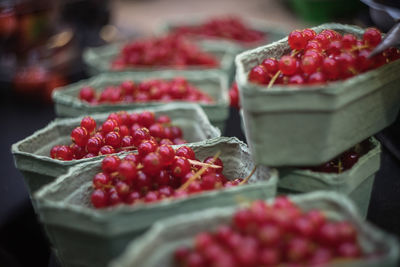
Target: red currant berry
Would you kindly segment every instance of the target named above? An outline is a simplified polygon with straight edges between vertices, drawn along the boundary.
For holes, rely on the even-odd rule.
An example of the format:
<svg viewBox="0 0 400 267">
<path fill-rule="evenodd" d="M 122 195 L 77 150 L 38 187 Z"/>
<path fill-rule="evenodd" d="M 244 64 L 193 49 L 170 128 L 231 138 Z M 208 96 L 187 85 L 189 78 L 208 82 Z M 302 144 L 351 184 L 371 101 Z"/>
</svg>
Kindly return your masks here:
<svg viewBox="0 0 400 267">
<path fill-rule="evenodd" d="M 190 147 L 186 146 L 180 146 L 176 151 L 176 156 L 185 157 L 185 158 L 195 160 L 195 154 L 193 150 Z"/>
<path fill-rule="evenodd" d="M 294 50 L 299 50 L 304 49 L 307 43 L 307 37 L 304 36 L 301 30 L 294 30 L 289 34 L 288 39 L 289 46 Z"/>
<path fill-rule="evenodd" d="M 263 61 L 261 65 L 265 68 L 270 75 L 274 75 L 279 69 L 279 65 L 278 61 L 274 58 L 268 58 Z"/>
<path fill-rule="evenodd" d="M 79 93 L 79 97 L 80 99 L 85 101 L 90 102 L 94 99 L 95 99 L 95 90 L 91 87 L 87 86 L 82 88 L 81 89 Z"/>
<path fill-rule="evenodd" d="M 171 146 L 167 145 L 163 145 L 159 146 L 157 151 L 160 157 L 161 163 L 164 167 L 165 166 L 171 165 L 174 160 L 175 156 L 175 152 L 173 148 Z"/>
<path fill-rule="evenodd" d="M 176 177 L 181 178 L 185 176 L 191 170 L 191 166 L 189 162 L 186 158 L 182 157 L 175 157 L 173 162 L 171 166 L 172 174 Z"/>
<path fill-rule="evenodd" d="M 111 173 L 116 172 L 121 161 L 119 157 L 114 155 L 111 156 L 106 156 L 102 161 L 102 162 L 101 166 L 103 171 L 107 173 Z"/>
<path fill-rule="evenodd" d="M 108 203 L 108 196 L 103 190 L 97 189 L 92 193 L 91 197 L 91 201 L 93 205 L 95 208 L 99 208 L 106 207 Z"/>
<path fill-rule="evenodd" d="M 87 144 L 86 143 L 86 148 L 89 153 L 92 153 L 96 155 L 99 153 L 100 149 L 103 145 L 103 140 L 97 137 L 91 137 L 90 139 L 89 137 Z"/>
<path fill-rule="evenodd" d="M 113 147 L 114 148 L 119 148 L 121 144 L 121 137 L 119 133 L 117 132 L 110 132 L 106 134 L 105 139 L 105 144 Z"/>
<path fill-rule="evenodd" d="M 311 74 L 308 79 L 308 83 L 311 84 L 322 84 L 326 82 L 326 79 L 323 73 L 321 72 L 316 72 L 312 74 Z"/>
<path fill-rule="evenodd" d="M 144 172 L 147 174 L 152 176 L 158 174 L 160 171 L 162 167 L 161 160 L 159 154 L 154 152 L 152 152 L 148 154 L 142 159 L 143 168 L 143 172 Z"/>
<path fill-rule="evenodd" d="M 282 73 L 289 76 L 295 74 L 297 70 L 297 61 L 294 57 L 287 55 L 283 56 L 282 56 L 279 62 L 279 68 Z"/>
<path fill-rule="evenodd" d="M 322 71 L 326 76 L 327 78 L 331 80 L 335 80 L 339 78 L 340 73 L 339 69 L 339 65 L 337 61 L 335 59 L 331 58 L 324 58 L 323 60 L 322 67 Z"/>
<path fill-rule="evenodd" d="M 146 128 L 140 128 L 134 131 L 132 136 L 134 140 L 134 144 L 137 148 L 144 140 L 149 140 L 151 136 L 149 130 Z"/>
<path fill-rule="evenodd" d="M 374 28 L 367 28 L 364 33 L 363 35 L 363 39 L 364 43 L 370 46 L 370 47 L 374 47 L 378 45 L 381 41 L 381 33 L 378 29 Z"/>
<path fill-rule="evenodd" d="M 82 147 L 86 146 L 86 144 L 90 136 L 88 132 L 85 128 L 81 127 L 76 127 L 71 133 L 71 138 L 73 142 Z"/>
<path fill-rule="evenodd" d="M 306 40 L 307 42 L 313 39 L 314 39 L 317 34 L 314 30 L 308 28 L 303 30 L 302 29 L 302 34 Z"/>
<path fill-rule="evenodd" d="M 53 146 L 50 151 L 50 154 L 51 158 L 56 159 L 57 157 L 57 152 L 60 147 L 60 145 L 55 145 L 57 146 Z"/>
<path fill-rule="evenodd" d="M 310 74 L 315 73 L 319 66 L 318 61 L 315 57 L 309 56 L 304 56 L 302 59 L 301 64 L 301 68 L 303 72 L 307 74 Z"/>
<path fill-rule="evenodd" d="M 73 154 L 73 158 L 75 159 L 79 159 L 83 158 L 86 154 L 86 152 L 84 148 L 85 147 L 81 147 L 76 144 L 72 144 L 71 143 L 70 148 Z"/>
<path fill-rule="evenodd" d="M 114 120 L 109 120 L 111 119 L 107 120 L 102 124 L 102 133 L 105 134 L 106 134 L 115 130 L 118 129 L 118 122 Z"/>
<path fill-rule="evenodd" d="M 145 111 L 139 114 L 138 123 L 143 126 L 147 128 L 149 128 L 153 123 L 154 125 L 155 120 L 155 116 L 153 112 L 147 111 Z"/>
<path fill-rule="evenodd" d="M 61 145 L 57 150 L 57 156 L 56 158 L 60 160 L 66 160 L 68 161 L 73 159 L 73 155 L 72 151 L 69 146 Z"/>
<path fill-rule="evenodd" d="M 356 47 L 357 40 L 356 36 L 355 36 L 351 34 L 344 34 L 342 40 L 341 39 L 342 47 L 342 48 L 347 50 L 352 49 L 355 45 Z"/>
<path fill-rule="evenodd" d="M 138 147 L 138 152 L 140 157 L 143 157 L 148 154 L 157 150 L 158 146 L 159 145 L 155 142 L 151 140 L 144 140 Z"/>
<path fill-rule="evenodd" d="M 111 154 L 115 153 L 115 149 L 111 146 L 107 145 L 105 145 L 101 147 L 99 151 L 99 155 L 102 155 Z"/>
<path fill-rule="evenodd" d="M 248 76 L 249 81 L 254 83 L 261 84 L 267 84 L 269 80 L 268 78 L 268 74 L 266 70 L 263 66 L 259 65 L 252 68 L 249 73 Z"/>
<path fill-rule="evenodd" d="M 119 173 L 128 183 L 134 180 L 137 176 L 137 171 L 136 164 L 132 161 L 124 159 L 124 160 L 121 161 L 118 167 L 118 171 Z"/>
<path fill-rule="evenodd" d="M 110 184 L 111 183 L 111 179 L 110 178 L 107 174 L 103 173 L 98 173 L 94 176 L 93 180 L 93 184 L 96 189 L 103 189 L 104 187 L 105 186 Z"/>
<path fill-rule="evenodd" d="M 92 133 L 96 128 L 96 124 L 95 120 L 91 117 L 88 116 L 83 118 L 80 124 L 80 126 L 84 128 L 90 133 Z"/>
</svg>

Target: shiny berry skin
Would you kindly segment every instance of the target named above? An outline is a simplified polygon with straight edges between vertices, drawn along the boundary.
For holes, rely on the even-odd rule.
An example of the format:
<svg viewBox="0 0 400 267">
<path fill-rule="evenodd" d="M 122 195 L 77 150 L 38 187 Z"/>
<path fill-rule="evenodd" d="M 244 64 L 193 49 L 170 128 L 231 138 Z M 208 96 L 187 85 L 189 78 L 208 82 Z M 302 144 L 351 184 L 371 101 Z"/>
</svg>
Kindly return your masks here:
<svg viewBox="0 0 400 267">
<path fill-rule="evenodd" d="M 134 144 L 133 137 L 129 135 L 128 136 L 124 136 L 121 141 L 121 145 L 122 149 L 124 147 L 129 147 L 134 146 Z"/>
<path fill-rule="evenodd" d="M 283 55 L 279 61 L 279 68 L 282 73 L 286 75 L 292 75 L 296 73 L 297 67 L 297 60 L 293 57 L 286 55 L 284 57 Z"/>
<path fill-rule="evenodd" d="M 160 157 L 161 163 L 163 166 L 167 166 L 171 164 L 174 160 L 175 156 L 175 150 L 169 145 L 162 145 L 158 147 L 157 151 Z"/>
<path fill-rule="evenodd" d="M 106 134 L 115 130 L 118 126 L 118 125 L 117 121 L 113 120 L 109 120 L 111 119 L 107 120 L 102 124 L 102 133 L 105 134 Z"/>
<path fill-rule="evenodd" d="M 357 39 L 354 35 L 350 34 L 344 34 L 341 41 L 342 47 L 345 49 L 350 49 L 354 46 L 356 46 L 357 40 Z"/>
<path fill-rule="evenodd" d="M 123 81 L 120 86 L 121 88 L 125 93 L 126 94 L 132 94 L 136 88 L 135 89 L 135 84 L 134 82 L 130 80 L 125 80 L 127 81 Z"/>
<path fill-rule="evenodd" d="M 92 133 L 96 128 L 96 122 L 92 117 L 86 116 L 88 117 L 84 117 L 81 121 L 80 126 L 84 128 L 90 133 Z"/>
<path fill-rule="evenodd" d="M 335 80 L 339 77 L 340 73 L 339 69 L 339 65 L 337 61 L 335 59 L 331 58 L 324 58 L 322 64 L 322 71 L 328 79 Z"/>
<path fill-rule="evenodd" d="M 182 146 L 178 148 L 175 153 L 177 155 L 175 156 L 186 157 L 184 158 L 195 160 L 195 154 L 193 150 L 190 147 L 186 146 Z"/>
<path fill-rule="evenodd" d="M 202 191 L 202 188 L 200 182 L 196 181 L 195 181 L 191 183 L 190 183 L 187 189 L 188 193 L 191 194 L 198 193 Z"/>
<path fill-rule="evenodd" d="M 56 159 L 57 157 L 57 152 L 60 147 L 60 145 L 55 145 L 57 146 L 53 146 L 50 151 L 50 154 L 51 158 Z"/>
<path fill-rule="evenodd" d="M 203 175 L 201 182 L 201 188 L 204 190 L 213 190 L 215 187 L 217 180 L 217 176 L 216 178 L 215 174 L 209 174 L 204 176 Z"/>
<path fill-rule="evenodd" d="M 138 123 L 143 126 L 147 128 L 154 124 L 155 120 L 155 116 L 153 112 L 147 111 L 145 111 L 139 114 Z"/>
<path fill-rule="evenodd" d="M 180 157 L 175 157 L 173 162 L 171 166 L 172 174 L 177 177 L 180 178 L 184 177 L 186 174 L 190 172 L 191 168 L 191 166 L 189 162 L 186 158 Z"/>
<path fill-rule="evenodd" d="M 143 168 L 143 172 L 144 172 L 147 174 L 152 176 L 158 174 L 162 168 L 161 158 L 160 157 L 158 153 L 152 152 L 148 154 L 142 159 Z"/>
<path fill-rule="evenodd" d="M 57 149 L 56 156 L 57 154 L 56 158 L 60 160 L 66 160 L 68 161 L 73 159 L 73 155 L 72 151 L 69 146 L 62 145 Z"/>
<path fill-rule="evenodd" d="M 157 138 L 163 138 L 164 136 L 164 128 L 161 124 L 155 123 L 156 124 L 152 124 L 149 128 L 150 135 Z"/>
<path fill-rule="evenodd" d="M 171 123 L 171 119 L 166 115 L 161 115 L 156 119 L 157 123 L 165 124 L 170 123 Z"/>
<path fill-rule="evenodd" d="M 158 148 L 158 144 L 155 142 L 151 140 L 145 140 L 138 146 L 138 150 L 139 156 L 143 157 L 152 152 L 155 152 Z"/>
<path fill-rule="evenodd" d="M 308 83 L 311 84 L 322 84 L 326 82 L 326 80 L 325 75 L 321 72 L 316 72 L 312 74 L 311 74 L 308 79 Z"/>
<path fill-rule="evenodd" d="M 134 180 L 137 176 L 137 170 L 136 165 L 133 161 L 127 160 L 126 161 L 125 159 L 121 161 L 118 167 L 118 171 L 121 176 L 128 182 L 130 182 Z"/>
<path fill-rule="evenodd" d="M 106 193 L 102 190 L 101 189 L 97 189 L 92 193 L 91 197 L 91 201 L 94 207 L 98 208 L 102 208 L 107 206 L 108 202 L 108 198 Z"/>
<path fill-rule="evenodd" d="M 213 157 L 208 157 L 203 160 L 204 163 L 216 165 L 222 167 L 220 168 L 214 168 L 215 172 L 220 173 L 222 173 L 224 165 L 223 164 L 222 160 L 219 158 L 215 158 L 217 159 L 213 160 Z"/>
<path fill-rule="evenodd" d="M 130 129 L 125 125 L 121 125 L 119 128 L 119 132 L 118 132 L 121 137 L 129 136 L 130 134 Z"/>
<path fill-rule="evenodd" d="M 267 70 L 268 74 L 273 75 L 279 70 L 279 64 L 277 60 L 273 58 L 268 58 L 264 60 L 263 61 L 261 65 Z"/>
<path fill-rule="evenodd" d="M 85 148 L 83 147 L 81 147 L 76 144 L 72 144 L 71 143 L 70 148 L 73 154 L 73 158 L 75 159 L 79 159 L 83 158 L 86 154 Z"/>
<path fill-rule="evenodd" d="M 258 65 L 251 69 L 248 75 L 248 78 L 251 82 L 259 84 L 267 84 L 269 79 L 268 80 L 268 75 L 266 69 L 260 65 Z"/>
<path fill-rule="evenodd" d="M 109 184 L 111 181 L 110 176 L 105 173 L 98 173 L 94 176 L 93 180 L 93 184 L 95 188 L 100 189 L 104 188 L 105 185 L 109 185 Z"/>
<path fill-rule="evenodd" d="M 148 175 L 142 171 L 138 171 L 137 174 L 137 176 L 135 182 L 138 189 L 143 193 L 147 193 L 147 192 L 152 186 L 153 181 L 152 180 L 151 176 Z"/>
<path fill-rule="evenodd" d="M 87 86 L 82 88 L 81 89 L 79 93 L 79 97 L 80 99 L 85 101 L 90 102 L 95 99 L 95 90 L 91 87 Z"/>
<path fill-rule="evenodd" d="M 97 155 L 99 153 L 100 149 L 103 145 L 103 141 L 99 138 L 97 137 L 92 137 L 88 139 L 86 146 L 87 151 L 90 153 L 96 154 Z"/>
<path fill-rule="evenodd" d="M 307 74 L 311 74 L 315 72 L 318 68 L 319 67 L 318 60 L 317 58 L 310 56 L 304 56 L 302 59 L 301 64 L 301 68 L 303 72 Z"/>
<path fill-rule="evenodd" d="M 118 181 L 115 186 L 115 188 L 119 197 L 123 199 L 127 197 L 130 191 L 130 187 L 129 186 L 126 182 L 120 181 Z"/>
<path fill-rule="evenodd" d="M 360 50 L 356 59 L 356 67 L 358 71 L 363 72 L 369 70 L 373 65 L 373 59 L 372 61 L 369 57 L 370 51 L 366 50 Z"/>
<path fill-rule="evenodd" d="M 182 138 L 183 134 L 181 128 L 180 128 L 176 126 L 173 126 L 169 127 L 169 128 L 171 132 L 172 138 L 170 139 L 173 139 Z"/>
<path fill-rule="evenodd" d="M 125 203 L 129 204 L 133 204 L 139 200 L 140 200 L 141 196 L 139 192 L 137 191 L 132 191 L 134 192 L 130 192 L 125 199 Z"/>
<path fill-rule="evenodd" d="M 133 138 L 134 145 L 137 147 L 145 140 L 149 140 L 151 136 L 149 130 L 146 128 L 140 128 L 134 131 L 132 136 Z"/>
<path fill-rule="evenodd" d="M 327 36 L 321 33 L 320 33 L 318 34 L 314 37 L 314 40 L 318 41 L 321 45 L 322 48 L 325 49 L 327 48 L 330 42 L 330 40 L 326 37 Z"/>
<path fill-rule="evenodd" d="M 107 173 L 111 173 L 116 172 L 121 161 L 119 157 L 114 155 L 110 156 L 106 156 L 102 161 L 101 166 L 103 171 Z"/>
<path fill-rule="evenodd" d="M 71 138 L 73 142 L 79 146 L 83 147 L 87 145 L 86 144 L 90 136 L 88 131 L 84 128 L 82 127 L 78 127 L 74 129 L 73 130 L 71 133 Z"/>
<path fill-rule="evenodd" d="M 370 47 L 374 47 L 378 45 L 381 41 L 381 33 L 378 29 L 374 28 L 367 28 L 364 32 L 363 36 L 363 40 L 365 44 L 369 45 Z"/>
<path fill-rule="evenodd" d="M 332 43 L 331 41 L 327 48 L 326 53 L 329 55 L 339 55 L 341 52 L 342 46 L 342 42 L 340 41 L 333 41 Z"/>
<path fill-rule="evenodd" d="M 339 257 L 348 258 L 357 258 L 361 256 L 361 252 L 359 246 L 351 242 L 347 243 L 344 243 L 340 244 L 337 250 L 338 254 Z"/>
<path fill-rule="evenodd" d="M 102 155 L 111 154 L 115 153 L 115 149 L 111 146 L 107 145 L 105 145 L 101 147 L 99 151 L 99 155 Z"/>
<path fill-rule="evenodd" d="M 303 37 L 305 38 L 307 42 L 313 39 L 314 39 L 317 34 L 314 30 L 307 28 L 308 29 L 304 29 L 302 32 Z"/>
<path fill-rule="evenodd" d="M 105 144 L 111 146 L 115 148 L 119 148 L 121 144 L 121 137 L 119 133 L 117 132 L 110 132 L 105 135 Z"/>
<path fill-rule="evenodd" d="M 302 75 L 298 74 L 291 76 L 288 82 L 289 85 L 301 85 L 305 84 L 305 80 Z"/>
<path fill-rule="evenodd" d="M 304 49 L 307 43 L 307 37 L 304 36 L 301 30 L 294 30 L 289 34 L 288 39 L 289 46 L 294 50 L 299 50 Z"/>
</svg>

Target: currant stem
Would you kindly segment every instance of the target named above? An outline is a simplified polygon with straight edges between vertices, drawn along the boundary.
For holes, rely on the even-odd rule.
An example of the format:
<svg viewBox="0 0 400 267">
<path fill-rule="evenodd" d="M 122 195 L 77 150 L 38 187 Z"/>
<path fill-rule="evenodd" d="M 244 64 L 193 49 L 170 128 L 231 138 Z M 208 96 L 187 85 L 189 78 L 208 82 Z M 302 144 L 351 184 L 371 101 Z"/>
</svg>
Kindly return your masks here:
<svg viewBox="0 0 400 267">
<path fill-rule="evenodd" d="M 185 182 L 184 184 L 180 186 L 177 190 L 185 190 L 188 186 L 205 172 L 208 167 L 209 166 L 202 166 L 202 168 L 198 171 Z M 212 163 L 218 158 L 221 153 L 221 151 L 218 151 L 214 156 L 211 161 Z"/>
<path fill-rule="evenodd" d="M 239 185 L 241 185 L 247 183 L 248 181 L 255 172 L 256 171 L 256 167 L 255 165 L 251 172 L 244 180 L 239 183 Z"/>
<path fill-rule="evenodd" d="M 190 164 L 198 166 L 205 166 L 211 168 L 222 168 L 222 167 L 217 165 L 205 163 L 195 160 L 188 159 L 188 160 L 190 163 Z"/>
<path fill-rule="evenodd" d="M 271 88 L 272 86 L 275 82 L 278 77 L 281 73 L 281 72 L 279 69 L 270 81 L 267 88 Z"/>
</svg>

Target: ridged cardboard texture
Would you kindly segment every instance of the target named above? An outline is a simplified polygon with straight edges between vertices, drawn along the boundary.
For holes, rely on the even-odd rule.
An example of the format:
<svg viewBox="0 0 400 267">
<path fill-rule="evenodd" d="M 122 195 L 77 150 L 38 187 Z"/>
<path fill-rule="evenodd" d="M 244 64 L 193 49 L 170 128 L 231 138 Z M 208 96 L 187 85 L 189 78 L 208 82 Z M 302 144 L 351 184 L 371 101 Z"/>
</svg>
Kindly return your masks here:
<svg viewBox="0 0 400 267">
<path fill-rule="evenodd" d="M 195 195 L 187 198 L 171 200 L 165 200 L 156 204 L 138 204 L 133 206 L 123 205 L 112 208 L 100 209 L 94 209 L 90 203 L 90 195 L 92 191 L 92 178 L 101 168 L 101 162 L 97 161 L 74 167 L 67 174 L 60 177 L 54 182 L 44 187 L 35 194 L 40 219 L 47 230 L 50 240 L 57 250 L 61 261 L 64 266 L 106 266 L 109 261 L 120 254 L 129 241 L 141 234 L 155 222 L 163 218 L 211 207 L 221 207 L 234 205 L 240 199 L 250 199 L 267 198 L 275 196 L 278 177 L 276 170 L 265 167 L 257 167 L 256 171 L 250 179 L 249 184 L 220 190 L 215 190 Z M 229 179 L 247 176 L 254 167 L 247 146 L 235 138 L 222 137 L 188 145 L 193 149 L 200 160 L 221 151 L 221 158 L 224 164 L 223 174 Z"/>
<path fill-rule="evenodd" d="M 348 196 L 355 204 L 360 212 L 361 216 L 365 218 L 367 214 L 373 185 L 376 172 L 379 170 L 380 164 L 381 147 L 379 141 L 372 137 L 370 140 L 371 144 L 371 148 L 365 155 L 361 156 L 356 164 L 350 169 L 339 174 L 315 172 L 310 170 L 306 170 L 295 168 L 280 168 L 279 170 L 280 176 L 278 184 L 278 193 L 307 193 L 320 190 L 329 190 L 338 192 Z"/>
<path fill-rule="evenodd" d="M 57 160 L 50 157 L 50 150 L 54 145 L 71 143 L 70 136 L 71 131 L 80 124 L 82 117 L 68 119 L 59 119 L 52 122 L 47 126 L 13 145 L 12 150 L 16 167 L 22 172 L 30 193 L 34 192 L 42 186 L 50 182 L 59 176 L 66 173 L 69 168 L 78 164 L 90 162 L 105 156 L 99 156 L 92 158 L 68 161 Z M 173 124 L 182 128 L 184 137 L 188 142 L 197 142 L 220 136 L 220 131 L 211 125 L 203 110 L 197 105 L 193 104 L 177 103 L 167 104 L 162 106 L 145 108 L 126 111 L 131 112 L 139 112 L 145 110 L 155 111 L 156 116 L 164 114 L 170 116 Z M 105 113 L 98 113 L 90 115 L 96 120 L 98 125 L 106 119 L 111 112 Z"/>
<path fill-rule="evenodd" d="M 108 103 L 104 103 L 97 105 L 92 105 L 78 98 L 80 89 L 85 86 L 91 86 L 98 92 L 111 85 L 117 85 L 126 80 L 132 80 L 136 82 L 152 79 L 162 79 L 169 80 L 177 76 L 176 73 L 168 71 L 155 71 L 146 73 L 126 72 L 116 72 L 100 74 L 94 77 L 71 84 L 54 91 L 53 95 L 53 99 L 55 103 L 55 110 L 57 115 L 63 117 L 71 117 L 90 114 L 97 112 L 107 112 L 137 108 L 142 108 L 150 106 L 160 106 L 165 105 L 165 102 L 154 101 L 143 103 L 118 103 L 114 104 Z M 224 130 L 225 122 L 229 115 L 228 82 L 227 76 L 210 71 L 205 71 L 200 73 L 186 72 L 181 72 L 178 76 L 184 77 L 192 84 L 202 91 L 210 95 L 215 102 L 211 104 L 200 104 L 209 118 L 212 124 Z"/>
<path fill-rule="evenodd" d="M 176 248 L 182 245 L 191 245 L 195 234 L 204 231 L 209 231 L 215 229 L 218 225 L 230 222 L 232 215 L 238 207 L 222 208 L 211 208 L 203 211 L 170 218 L 157 223 L 144 235 L 131 243 L 120 257 L 113 261 L 110 267 L 129 267 L 133 266 L 148 267 L 171 267 L 175 266 L 173 262 L 173 253 Z M 364 221 L 359 215 L 351 201 L 344 196 L 336 193 L 321 191 L 303 195 L 290 197 L 304 210 L 307 211 L 315 209 L 323 210 L 326 215 L 333 220 L 339 221 L 344 220 L 350 221 L 356 228 L 358 232 L 358 236 L 363 252 L 370 254 L 376 254 L 371 257 L 352 261 L 340 261 L 334 264 L 327 264 L 326 267 L 383 267 L 396 267 L 399 257 L 399 244 L 395 238 Z"/>
<path fill-rule="evenodd" d="M 304 166 L 317 165 L 327 161 L 391 124 L 395 119 L 399 110 L 400 92 L 397 87 L 400 81 L 400 60 L 385 65 L 381 67 L 342 81 L 332 82 L 325 85 L 306 86 L 302 87 L 274 86 L 268 89 L 264 86 L 260 86 L 250 83 L 247 78 L 248 73 L 252 67 L 262 62 L 264 58 L 273 57 L 279 58 L 290 50 L 286 38 L 277 42 L 242 53 L 236 57 L 237 79 L 243 111 L 246 137 L 254 159 L 258 164 L 265 164 L 269 166 Z M 332 29 L 342 33 L 351 33 L 361 37 L 363 30 L 355 26 L 336 24 L 324 24 L 313 29 L 319 32 L 324 29 Z"/>
</svg>

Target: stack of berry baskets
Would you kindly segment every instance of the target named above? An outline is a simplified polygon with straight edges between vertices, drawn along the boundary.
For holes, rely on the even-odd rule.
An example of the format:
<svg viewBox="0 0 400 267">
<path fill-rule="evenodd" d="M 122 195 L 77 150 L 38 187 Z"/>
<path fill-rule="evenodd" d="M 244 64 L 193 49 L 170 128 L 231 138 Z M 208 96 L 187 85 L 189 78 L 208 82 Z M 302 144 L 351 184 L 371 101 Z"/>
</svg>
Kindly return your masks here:
<svg viewBox="0 0 400 267">
<path fill-rule="evenodd" d="M 30 193 L 34 192 L 42 186 L 52 181 L 57 177 L 67 172 L 70 167 L 92 161 L 107 154 L 120 153 L 129 150 L 136 150 L 140 145 L 140 141 L 145 140 L 150 141 L 150 146 L 157 144 L 168 144 L 170 145 L 197 142 L 220 136 L 220 131 L 211 125 L 205 113 L 198 105 L 181 103 L 163 105 L 162 106 L 109 113 L 99 113 L 88 116 L 68 119 L 59 119 L 52 122 L 47 126 L 13 145 L 12 150 L 16 166 L 23 174 Z"/>
<path fill-rule="evenodd" d="M 53 93 L 53 99 L 55 103 L 55 109 L 58 116 L 66 117 L 90 114 L 97 112 L 107 112 L 152 106 L 158 106 L 173 102 L 182 102 L 197 103 L 201 105 L 210 120 L 212 124 L 223 130 L 229 113 L 228 102 L 228 81 L 226 76 L 210 71 L 205 71 L 200 73 L 186 72 L 182 72 L 178 74 L 166 71 L 156 71 L 144 74 L 132 72 L 103 73 L 89 79 L 80 81 L 61 88 Z"/>
<path fill-rule="evenodd" d="M 367 139 L 394 121 L 399 109 L 400 92 L 396 88 L 400 78 L 398 74 L 400 67 L 400 49 L 391 48 L 372 58 L 368 58 L 369 52 L 381 42 L 381 34 L 377 29 L 371 28 L 364 30 L 354 26 L 335 24 L 325 24 L 312 29 L 296 30 L 290 33 L 289 37 L 278 42 L 243 53 L 235 58 L 238 69 L 237 79 L 241 101 L 246 137 L 252 152 L 253 159 L 259 164 L 270 166 L 279 166 L 281 175 L 279 185 L 280 193 L 307 192 L 324 189 L 337 191 L 348 195 L 358 206 L 363 216 L 366 216 L 375 173 L 378 171 L 380 162 L 380 144 L 373 138 Z"/>
<path fill-rule="evenodd" d="M 396 239 L 364 221 L 360 218 L 351 202 L 345 197 L 332 192 L 315 192 L 290 198 L 282 197 L 266 202 L 262 200 L 246 203 L 246 205 L 226 208 L 212 208 L 199 212 L 174 217 L 158 222 L 144 235 L 130 244 L 122 255 L 112 262 L 111 267 L 127 267 L 131 266 L 152 267 L 160 266 L 171 267 L 194 266 L 227 266 L 231 267 L 282 266 L 377 266 L 396 267 L 399 259 L 399 245 Z"/>
<path fill-rule="evenodd" d="M 158 220 L 172 216 L 213 207 L 225 207 L 234 205 L 238 201 L 270 198 L 275 196 L 278 178 L 276 170 L 261 166 L 256 168 L 246 145 L 235 138 L 221 137 L 178 147 L 161 145 L 153 152 L 139 150 L 139 152 L 108 156 L 104 159 L 71 168 L 68 173 L 60 177 L 55 181 L 39 190 L 35 195 L 39 215 L 62 263 L 68 266 L 106 266 L 110 261 L 121 253 L 129 241 L 141 234 Z M 92 247 L 96 247 L 95 254 Z"/>
<path fill-rule="evenodd" d="M 211 70 L 223 73 L 229 75 L 234 68 L 232 60 L 232 54 L 229 47 L 203 47 L 181 36 L 174 34 L 150 37 L 139 39 L 123 44 L 113 44 L 94 48 L 90 48 L 84 51 L 83 58 L 88 67 L 92 75 L 97 74 L 102 72 L 131 70 L 132 71 L 143 73 L 156 70 L 165 70 L 174 71 L 178 73 L 183 70 L 190 70 L 198 73 L 207 70 Z"/>
</svg>

